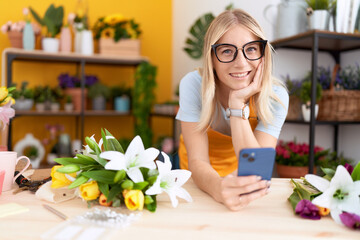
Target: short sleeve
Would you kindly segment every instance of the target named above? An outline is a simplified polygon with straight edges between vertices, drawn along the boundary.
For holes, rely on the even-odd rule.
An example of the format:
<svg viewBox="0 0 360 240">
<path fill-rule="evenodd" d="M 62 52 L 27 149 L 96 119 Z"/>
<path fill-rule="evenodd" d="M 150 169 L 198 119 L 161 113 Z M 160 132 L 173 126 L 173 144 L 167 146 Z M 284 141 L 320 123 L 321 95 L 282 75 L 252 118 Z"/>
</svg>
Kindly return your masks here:
<svg viewBox="0 0 360 240">
<path fill-rule="evenodd" d="M 280 86 L 274 86 L 273 89 L 278 98 L 280 99 L 281 103 L 280 103 L 276 101 L 273 101 L 272 107 L 273 105 L 273 115 L 274 117 L 272 122 L 265 127 L 261 120 L 259 122 L 255 130 L 261 131 L 269 134 L 277 138 L 279 137 L 281 129 L 285 121 L 287 115 L 288 109 L 289 100 L 289 96 L 285 88 L 284 88 Z"/>
<path fill-rule="evenodd" d="M 180 107 L 178 112 L 175 119 L 182 121 L 187 122 L 197 122 L 200 120 L 201 106 L 201 77 L 197 71 L 193 71 L 184 76 L 180 82 L 179 89 L 179 103 Z"/>
</svg>

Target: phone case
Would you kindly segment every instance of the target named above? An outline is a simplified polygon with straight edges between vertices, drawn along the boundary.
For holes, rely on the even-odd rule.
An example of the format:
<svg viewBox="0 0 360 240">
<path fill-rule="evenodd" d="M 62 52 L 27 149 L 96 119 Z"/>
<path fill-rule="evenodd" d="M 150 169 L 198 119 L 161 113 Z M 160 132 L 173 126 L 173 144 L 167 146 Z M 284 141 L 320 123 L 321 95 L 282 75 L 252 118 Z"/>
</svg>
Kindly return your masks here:
<svg viewBox="0 0 360 240">
<path fill-rule="evenodd" d="M 238 176 L 243 176 L 256 175 L 261 176 L 265 180 L 271 180 L 275 158 L 276 153 L 274 148 L 248 148 L 240 150 L 238 165 Z"/>
</svg>

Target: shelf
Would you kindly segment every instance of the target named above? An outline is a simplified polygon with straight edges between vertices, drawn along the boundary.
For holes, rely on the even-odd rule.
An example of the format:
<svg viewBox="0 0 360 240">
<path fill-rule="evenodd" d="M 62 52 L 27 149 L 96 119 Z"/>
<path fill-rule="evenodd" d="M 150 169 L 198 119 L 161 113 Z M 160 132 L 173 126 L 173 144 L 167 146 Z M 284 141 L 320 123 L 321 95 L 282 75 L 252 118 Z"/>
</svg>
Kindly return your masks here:
<svg viewBox="0 0 360 240">
<path fill-rule="evenodd" d="M 60 52 L 56 53 L 50 53 L 39 50 L 28 51 L 26 50 L 14 48 L 8 48 L 4 50 L 3 54 L 10 56 L 14 59 L 24 61 L 33 61 L 60 62 L 79 63 L 83 62 L 97 64 L 117 65 L 128 66 L 132 66 L 137 65 L 144 61 L 148 61 L 148 58 L 140 56 L 109 56 L 97 54 L 89 55 L 85 55 L 74 53 L 64 53 Z"/>
<path fill-rule="evenodd" d="M 86 110 L 84 113 L 85 116 L 133 116 L 131 112 L 120 112 L 113 110 Z"/>
<path fill-rule="evenodd" d="M 358 49 L 360 48 L 360 34 L 354 34 L 333 32 L 327 31 L 316 30 L 312 30 L 289 37 L 275 40 L 271 43 L 274 48 L 286 48 L 306 50 L 310 50 L 314 47 L 313 37 L 316 36 L 319 38 L 319 51 L 327 51 L 331 52 L 338 51 L 348 51 Z"/>
<path fill-rule="evenodd" d="M 315 124 L 318 125 L 345 125 L 356 124 L 360 124 L 360 121 L 315 121 Z M 286 120 L 285 123 L 294 124 L 310 125 L 310 122 L 306 122 L 302 120 Z"/>
<path fill-rule="evenodd" d="M 69 112 L 61 110 L 56 112 L 48 111 L 38 112 L 40 111 L 30 110 L 27 111 L 23 110 L 16 110 L 16 116 L 80 116 L 82 112 L 78 111 L 75 111 Z M 85 116 L 131 116 L 131 112 L 118 112 L 114 110 L 86 110 L 84 113 Z"/>
</svg>

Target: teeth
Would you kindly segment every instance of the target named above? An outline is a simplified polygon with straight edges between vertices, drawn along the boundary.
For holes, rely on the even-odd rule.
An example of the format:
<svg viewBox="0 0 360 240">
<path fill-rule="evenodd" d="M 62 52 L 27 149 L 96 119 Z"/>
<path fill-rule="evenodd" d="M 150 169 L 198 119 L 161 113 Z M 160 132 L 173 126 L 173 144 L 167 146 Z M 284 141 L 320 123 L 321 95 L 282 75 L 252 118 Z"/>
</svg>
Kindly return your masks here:
<svg viewBox="0 0 360 240">
<path fill-rule="evenodd" d="M 238 78 L 245 77 L 248 73 L 247 71 L 246 73 L 236 74 L 231 74 L 231 76 L 236 77 L 240 77 Z"/>
</svg>

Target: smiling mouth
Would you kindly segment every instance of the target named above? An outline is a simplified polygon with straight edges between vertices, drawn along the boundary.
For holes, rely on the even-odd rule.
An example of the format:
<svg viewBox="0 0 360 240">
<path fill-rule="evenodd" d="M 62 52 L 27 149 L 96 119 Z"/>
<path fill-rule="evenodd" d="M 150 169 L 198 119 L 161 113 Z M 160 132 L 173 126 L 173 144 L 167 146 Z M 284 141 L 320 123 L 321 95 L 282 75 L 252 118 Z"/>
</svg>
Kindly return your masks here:
<svg viewBox="0 0 360 240">
<path fill-rule="evenodd" d="M 243 78 L 249 75 L 251 71 L 247 71 L 249 72 L 237 73 L 230 73 L 229 75 L 236 78 Z"/>
</svg>

